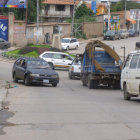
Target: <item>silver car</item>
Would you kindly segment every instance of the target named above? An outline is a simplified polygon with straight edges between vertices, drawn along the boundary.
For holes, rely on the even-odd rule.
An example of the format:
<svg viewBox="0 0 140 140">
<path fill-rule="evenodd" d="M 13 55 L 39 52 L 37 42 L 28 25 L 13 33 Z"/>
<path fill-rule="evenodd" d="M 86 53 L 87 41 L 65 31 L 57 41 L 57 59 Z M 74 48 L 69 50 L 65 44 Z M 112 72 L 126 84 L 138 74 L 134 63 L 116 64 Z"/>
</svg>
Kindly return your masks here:
<svg viewBox="0 0 140 140">
<path fill-rule="evenodd" d="M 7 41 L 1 38 L 0 39 L 0 49 L 6 49 L 10 48 L 10 43 Z"/>
<path fill-rule="evenodd" d="M 120 30 L 119 31 L 120 36 L 123 40 L 124 39 L 129 37 L 129 31 L 128 33 L 127 29 L 122 29 Z"/>
</svg>

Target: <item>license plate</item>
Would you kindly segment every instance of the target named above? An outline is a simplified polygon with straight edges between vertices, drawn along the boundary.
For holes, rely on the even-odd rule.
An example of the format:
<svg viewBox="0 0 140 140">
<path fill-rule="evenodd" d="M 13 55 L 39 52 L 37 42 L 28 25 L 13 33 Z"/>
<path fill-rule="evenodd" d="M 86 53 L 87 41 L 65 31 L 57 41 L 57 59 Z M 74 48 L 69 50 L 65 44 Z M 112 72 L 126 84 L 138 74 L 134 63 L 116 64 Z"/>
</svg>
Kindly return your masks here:
<svg viewBox="0 0 140 140">
<path fill-rule="evenodd" d="M 43 80 L 43 83 L 49 83 L 49 80 Z"/>
</svg>

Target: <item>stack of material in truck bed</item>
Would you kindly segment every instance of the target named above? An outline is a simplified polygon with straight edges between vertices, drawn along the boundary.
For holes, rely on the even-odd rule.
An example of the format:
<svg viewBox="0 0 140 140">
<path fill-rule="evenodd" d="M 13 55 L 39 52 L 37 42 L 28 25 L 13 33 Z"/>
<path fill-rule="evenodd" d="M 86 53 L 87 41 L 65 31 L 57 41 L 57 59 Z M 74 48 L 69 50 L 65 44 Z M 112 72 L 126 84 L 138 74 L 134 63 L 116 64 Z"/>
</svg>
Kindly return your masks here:
<svg viewBox="0 0 140 140">
<path fill-rule="evenodd" d="M 96 69 L 102 72 L 104 72 L 104 70 L 98 62 L 94 59 L 94 54 L 93 56 L 96 47 L 104 49 L 104 51 L 105 51 L 113 58 L 114 58 L 115 61 L 119 64 L 121 59 L 120 58 L 116 52 L 111 48 L 107 45 L 98 40 L 94 40 L 96 41 L 92 41 L 87 44 L 86 49 L 87 52 L 90 58 L 91 60 L 92 58 L 92 63 L 95 65 Z"/>
</svg>

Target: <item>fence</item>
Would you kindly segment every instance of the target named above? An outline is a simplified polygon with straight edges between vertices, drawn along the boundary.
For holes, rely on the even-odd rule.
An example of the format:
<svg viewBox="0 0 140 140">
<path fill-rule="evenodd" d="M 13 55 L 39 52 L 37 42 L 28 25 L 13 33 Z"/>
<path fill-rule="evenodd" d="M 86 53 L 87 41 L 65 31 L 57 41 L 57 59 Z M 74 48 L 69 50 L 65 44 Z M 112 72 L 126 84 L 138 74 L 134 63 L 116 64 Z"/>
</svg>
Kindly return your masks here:
<svg viewBox="0 0 140 140">
<path fill-rule="evenodd" d="M 102 36 L 103 34 L 104 23 L 102 22 L 85 22 L 87 23 L 83 23 L 83 31 L 85 35 L 86 33 L 87 38 L 90 38 L 98 36 Z"/>
</svg>

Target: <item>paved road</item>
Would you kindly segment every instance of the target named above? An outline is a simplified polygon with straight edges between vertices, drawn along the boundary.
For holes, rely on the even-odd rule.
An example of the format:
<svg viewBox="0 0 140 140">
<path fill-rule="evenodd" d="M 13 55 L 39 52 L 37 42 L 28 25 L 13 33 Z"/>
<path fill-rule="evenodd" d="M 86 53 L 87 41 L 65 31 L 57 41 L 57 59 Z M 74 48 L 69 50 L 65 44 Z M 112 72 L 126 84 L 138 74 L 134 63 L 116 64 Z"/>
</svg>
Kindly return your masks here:
<svg viewBox="0 0 140 140">
<path fill-rule="evenodd" d="M 67 75 L 67 71 L 58 71 L 60 76 L 60 82 L 57 88 L 55 88 L 48 86 L 36 86 L 26 87 L 21 83 L 17 84 L 16 88 L 11 88 L 9 92 L 5 106 L 6 109 L 0 113 L 0 139 L 3 140 L 132 140 L 136 140 L 140 139 L 140 98 L 135 98 L 130 101 L 124 101 L 122 96 L 122 92 L 119 90 L 105 89 L 107 88 L 89 90 L 87 87 L 83 87 L 80 80 L 69 80 Z M 2 68 L 4 72 L 0 73 L 0 77 L 3 76 L 11 80 L 11 76 L 9 75 L 11 68 L 11 64 L 5 63 L 0 62 L 0 68 Z"/>
</svg>

